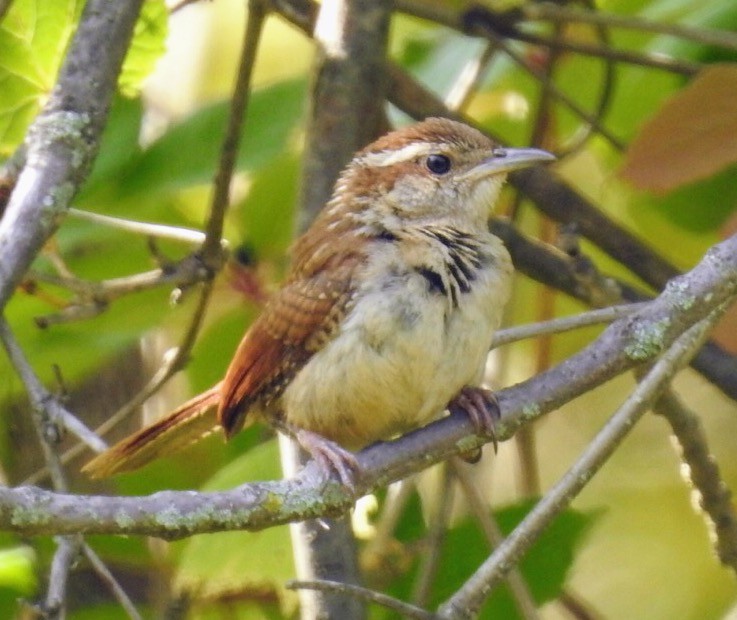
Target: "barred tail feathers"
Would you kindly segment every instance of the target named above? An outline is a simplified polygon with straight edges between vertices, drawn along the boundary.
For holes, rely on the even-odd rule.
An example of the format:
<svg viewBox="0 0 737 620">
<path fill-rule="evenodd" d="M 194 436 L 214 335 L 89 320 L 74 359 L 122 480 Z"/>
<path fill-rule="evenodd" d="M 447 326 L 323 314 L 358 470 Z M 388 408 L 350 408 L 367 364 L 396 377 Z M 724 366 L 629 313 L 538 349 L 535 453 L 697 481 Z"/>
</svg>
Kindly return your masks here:
<svg viewBox="0 0 737 620">
<path fill-rule="evenodd" d="M 85 464 L 82 471 L 93 479 L 105 478 L 116 474 L 137 469 L 161 456 L 177 452 L 219 428 L 216 415 L 216 408 L 220 399 L 221 382 L 191 399 L 167 415 L 117 443 Z"/>
</svg>

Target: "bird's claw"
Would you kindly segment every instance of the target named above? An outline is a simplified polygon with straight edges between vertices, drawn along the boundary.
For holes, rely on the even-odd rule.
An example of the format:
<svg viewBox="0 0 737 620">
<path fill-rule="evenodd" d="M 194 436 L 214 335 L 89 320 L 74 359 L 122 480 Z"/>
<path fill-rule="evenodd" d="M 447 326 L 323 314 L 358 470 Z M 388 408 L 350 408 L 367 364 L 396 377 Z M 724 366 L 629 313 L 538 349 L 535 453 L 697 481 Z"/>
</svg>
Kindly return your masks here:
<svg viewBox="0 0 737 620">
<path fill-rule="evenodd" d="M 496 425 L 501 416 L 498 400 L 492 391 L 482 388 L 465 386 L 448 405 L 448 409 L 453 413 L 465 413 L 472 422 L 477 434 L 491 438 L 496 453 L 498 446 L 496 434 Z"/>
<path fill-rule="evenodd" d="M 360 466 L 355 454 L 343 448 L 335 442 L 328 439 L 317 433 L 302 428 L 295 431 L 295 438 L 303 449 L 311 455 L 318 464 L 322 472 L 328 477 L 333 473 L 337 474 L 341 483 L 351 491 L 355 491 L 356 476 L 360 471 Z"/>
</svg>

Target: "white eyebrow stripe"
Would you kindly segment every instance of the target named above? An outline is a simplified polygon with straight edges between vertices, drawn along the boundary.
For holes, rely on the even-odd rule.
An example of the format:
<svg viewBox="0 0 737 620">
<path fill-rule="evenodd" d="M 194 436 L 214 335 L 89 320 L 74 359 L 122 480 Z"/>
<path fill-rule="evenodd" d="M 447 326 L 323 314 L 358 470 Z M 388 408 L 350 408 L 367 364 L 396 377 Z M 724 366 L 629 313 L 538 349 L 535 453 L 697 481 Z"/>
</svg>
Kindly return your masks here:
<svg viewBox="0 0 737 620">
<path fill-rule="evenodd" d="M 440 152 L 438 145 L 421 142 L 413 142 L 397 150 L 387 150 L 365 154 L 361 159 L 363 163 L 373 167 L 383 167 L 413 160 L 420 156 L 429 154 L 433 152 Z"/>
</svg>

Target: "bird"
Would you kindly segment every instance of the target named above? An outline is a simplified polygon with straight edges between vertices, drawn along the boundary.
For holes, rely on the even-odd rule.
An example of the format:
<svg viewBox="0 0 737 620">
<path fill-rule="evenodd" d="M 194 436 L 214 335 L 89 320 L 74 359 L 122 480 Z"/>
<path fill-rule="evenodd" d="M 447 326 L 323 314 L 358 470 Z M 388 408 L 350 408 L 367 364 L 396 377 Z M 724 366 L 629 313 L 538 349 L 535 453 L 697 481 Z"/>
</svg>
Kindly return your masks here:
<svg viewBox="0 0 737 620">
<path fill-rule="evenodd" d="M 294 438 L 318 463 L 322 471 L 350 487 L 360 472 L 354 451 L 427 424 L 448 411 L 465 411 L 479 431 L 491 435 L 499 412 L 492 392 L 480 386 L 488 352 L 510 294 L 513 267 L 510 256 L 500 239 L 489 232 L 488 221 L 509 171 L 553 160 L 555 156 L 538 148 L 504 148 L 473 127 L 448 118 L 432 117 L 384 135 L 356 153 L 339 176 L 332 195 L 305 233 L 294 242 L 290 273 L 243 336 L 221 382 L 92 459 L 82 470 L 95 479 L 140 467 L 163 451 L 172 451 L 220 428 L 227 439 L 255 421 L 265 422 Z"/>
</svg>

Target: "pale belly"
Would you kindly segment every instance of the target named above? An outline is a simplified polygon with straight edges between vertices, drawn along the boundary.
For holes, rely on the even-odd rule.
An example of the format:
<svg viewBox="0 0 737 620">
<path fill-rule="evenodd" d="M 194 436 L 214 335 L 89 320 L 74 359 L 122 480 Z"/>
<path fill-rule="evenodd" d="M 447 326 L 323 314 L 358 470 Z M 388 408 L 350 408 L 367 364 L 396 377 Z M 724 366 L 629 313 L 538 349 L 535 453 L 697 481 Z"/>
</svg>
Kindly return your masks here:
<svg viewBox="0 0 737 620">
<path fill-rule="evenodd" d="M 281 405 L 287 422 L 322 435 L 354 449 L 423 425 L 440 415 L 450 400 L 466 385 L 479 385 L 493 334 L 500 322 L 502 310 L 508 296 L 512 266 L 505 262 L 479 274 L 472 291 L 462 295 L 457 308 L 450 309 L 445 296 L 428 291 L 427 280 L 417 273 L 406 274 L 381 290 L 366 291 L 346 319 L 338 336 L 312 357 L 295 377 L 282 396 Z"/>
</svg>

